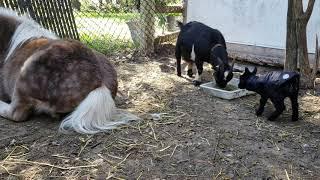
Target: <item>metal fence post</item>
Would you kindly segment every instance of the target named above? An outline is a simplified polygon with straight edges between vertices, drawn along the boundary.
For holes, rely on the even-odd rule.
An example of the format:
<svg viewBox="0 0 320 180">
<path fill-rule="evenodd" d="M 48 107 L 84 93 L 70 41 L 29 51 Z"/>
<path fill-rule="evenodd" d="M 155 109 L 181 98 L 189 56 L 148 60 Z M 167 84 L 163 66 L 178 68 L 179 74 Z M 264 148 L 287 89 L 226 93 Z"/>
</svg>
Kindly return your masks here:
<svg viewBox="0 0 320 180">
<path fill-rule="evenodd" d="M 155 8 L 156 10 L 155 4 L 155 0 L 141 0 L 141 13 L 140 11 L 141 16 L 141 20 L 142 36 L 143 36 L 142 39 L 141 47 L 144 52 L 149 53 L 154 51 L 154 47 L 155 31 Z"/>
</svg>

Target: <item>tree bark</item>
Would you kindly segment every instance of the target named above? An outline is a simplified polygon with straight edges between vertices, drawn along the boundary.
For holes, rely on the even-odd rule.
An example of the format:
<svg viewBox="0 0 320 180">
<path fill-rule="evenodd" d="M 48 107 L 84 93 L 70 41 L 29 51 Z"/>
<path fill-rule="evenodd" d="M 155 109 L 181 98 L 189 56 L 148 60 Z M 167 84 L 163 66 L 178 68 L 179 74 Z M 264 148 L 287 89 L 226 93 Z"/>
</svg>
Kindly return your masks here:
<svg viewBox="0 0 320 180">
<path fill-rule="evenodd" d="M 103 5 L 103 1 L 101 0 L 99 0 L 99 10 L 101 10 Z"/>
<path fill-rule="evenodd" d="M 298 44 L 297 53 L 297 58 L 299 65 L 301 76 L 301 85 L 307 88 L 311 88 L 313 87 L 313 83 L 312 72 L 310 66 L 308 55 L 307 42 L 307 34 L 306 30 L 308 22 L 312 13 L 313 8 L 315 1 L 316 0 L 309 0 L 308 5 L 306 12 L 303 12 L 303 4 L 302 0 L 296 0 L 295 5 L 296 26 L 297 46 Z"/>
<path fill-rule="evenodd" d="M 299 66 L 301 77 L 301 87 L 312 88 L 313 86 L 313 78 L 308 56 L 307 41 L 307 24 L 309 20 L 313 10 L 315 0 L 309 0 L 307 9 L 304 13 L 303 8 L 303 4 L 302 0 L 288 0 L 287 24 L 287 34 L 286 47 L 286 51 L 285 70 L 291 70 L 296 71 L 299 64 Z"/>
<path fill-rule="evenodd" d="M 315 81 L 317 74 L 320 61 L 320 57 L 319 54 L 320 56 L 320 51 L 318 43 L 318 36 L 316 36 L 316 41 L 315 56 L 315 61 L 314 61 L 315 63 L 313 69 L 313 78 Z"/>
<path fill-rule="evenodd" d="M 301 82 L 303 86 L 307 88 L 311 88 L 312 86 L 312 81 L 311 70 L 309 62 L 307 46 L 306 33 L 306 26 L 302 23 L 297 23 L 297 33 L 298 47 L 297 51 L 298 53 L 297 57 L 299 65 L 299 67 L 301 75 Z"/>
<path fill-rule="evenodd" d="M 294 4 L 295 0 L 288 0 L 287 20 L 287 24 L 286 43 L 286 55 L 285 59 L 284 68 L 285 70 L 296 71 L 297 71 L 297 51 L 298 47 L 297 44 L 296 25 L 296 21 L 294 8 Z"/>
</svg>

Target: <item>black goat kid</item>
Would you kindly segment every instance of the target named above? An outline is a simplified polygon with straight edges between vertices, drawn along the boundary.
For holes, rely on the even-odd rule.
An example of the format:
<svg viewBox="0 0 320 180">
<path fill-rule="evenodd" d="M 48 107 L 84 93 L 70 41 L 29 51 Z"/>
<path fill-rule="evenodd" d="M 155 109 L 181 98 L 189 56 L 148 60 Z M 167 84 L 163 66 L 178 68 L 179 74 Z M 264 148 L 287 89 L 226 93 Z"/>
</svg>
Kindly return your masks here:
<svg viewBox="0 0 320 180">
<path fill-rule="evenodd" d="M 265 104 L 269 98 L 273 104 L 276 110 L 272 113 L 268 120 L 273 121 L 285 110 L 284 99 L 289 96 L 292 106 L 292 121 L 298 121 L 298 101 L 299 83 L 300 75 L 295 72 L 290 72 L 274 71 L 266 73 L 267 74 L 256 76 L 257 68 L 255 68 L 251 73 L 248 68 L 245 68 L 245 72 L 240 76 L 240 81 L 238 87 L 241 89 L 245 89 L 256 92 L 261 96 L 259 108 L 256 111 L 256 115 L 259 116 L 263 113 Z"/>
<path fill-rule="evenodd" d="M 228 63 L 228 57 L 225 40 L 221 32 L 206 25 L 199 22 L 193 21 L 183 25 L 180 21 L 178 24 L 181 30 L 178 37 L 176 44 L 176 48 L 175 53 L 177 61 L 177 75 L 181 77 L 181 57 L 188 63 L 188 76 L 192 77 L 193 74 L 192 69 L 194 63 L 197 70 L 195 78 L 193 82 L 197 86 L 201 84 L 201 77 L 203 70 L 203 66 L 204 62 L 210 63 L 215 71 L 213 76 L 218 86 L 224 88 L 227 84 L 233 77 L 233 64 L 231 67 Z"/>
</svg>

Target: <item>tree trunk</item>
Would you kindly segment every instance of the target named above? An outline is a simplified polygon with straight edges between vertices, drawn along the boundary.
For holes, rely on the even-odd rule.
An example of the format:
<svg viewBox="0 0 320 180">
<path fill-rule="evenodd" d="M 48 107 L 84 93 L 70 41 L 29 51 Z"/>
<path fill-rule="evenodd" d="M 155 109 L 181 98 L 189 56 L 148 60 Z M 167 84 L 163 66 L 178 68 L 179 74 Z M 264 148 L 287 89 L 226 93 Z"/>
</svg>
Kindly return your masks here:
<svg viewBox="0 0 320 180">
<path fill-rule="evenodd" d="M 288 70 L 293 70 L 293 71 L 297 70 L 297 66 L 299 65 L 300 72 L 301 76 L 301 87 L 312 88 L 313 86 L 313 78 L 308 57 L 307 40 L 307 34 L 306 30 L 308 22 L 312 13 L 315 1 L 316 0 L 309 0 L 307 9 L 304 13 L 303 8 L 303 4 L 302 0 L 288 0 L 287 24 L 287 33 L 286 48 L 286 52 L 285 69 Z"/>
<path fill-rule="evenodd" d="M 320 61 L 320 57 L 319 54 L 320 56 L 320 51 L 318 43 L 318 36 L 316 36 L 316 41 L 315 56 L 315 61 L 314 61 L 315 63 L 313 69 L 313 78 L 315 81 L 317 74 Z"/>
<path fill-rule="evenodd" d="M 297 23 L 297 27 L 296 29 L 297 33 L 298 47 L 298 54 L 297 56 L 300 70 L 301 76 L 301 82 L 304 87 L 308 88 L 312 88 L 313 81 L 312 78 L 312 73 L 309 62 L 307 46 L 306 27 L 303 22 L 299 23 Z"/>
<path fill-rule="evenodd" d="M 295 6 L 296 26 L 297 46 L 298 44 L 297 53 L 297 57 L 299 65 L 301 76 L 301 85 L 304 87 L 308 88 L 312 88 L 313 87 L 313 83 L 312 72 L 310 66 L 308 55 L 307 42 L 307 35 L 306 28 L 312 12 L 315 0 L 309 0 L 308 6 L 306 12 L 303 12 L 303 4 L 302 0 L 297 0 L 294 4 Z"/>
<path fill-rule="evenodd" d="M 101 0 L 99 0 L 99 10 L 101 10 L 103 5 L 103 1 Z"/>
<path fill-rule="evenodd" d="M 294 0 L 288 0 L 287 22 L 286 44 L 286 55 L 284 65 L 284 69 L 287 70 L 293 71 L 297 71 L 297 48 L 298 50 L 297 44 L 296 25 L 296 21 L 294 7 Z"/>
<path fill-rule="evenodd" d="M 154 51 L 155 27 L 155 13 L 153 13 L 156 6 L 155 1 L 147 0 L 142 0 L 141 3 L 141 13 L 140 13 L 142 21 L 142 26 L 143 40 L 141 46 L 143 51 L 147 54 L 151 53 Z"/>
<path fill-rule="evenodd" d="M 186 24 L 187 23 L 187 19 L 188 7 L 188 0 L 183 0 L 183 24 Z"/>
</svg>

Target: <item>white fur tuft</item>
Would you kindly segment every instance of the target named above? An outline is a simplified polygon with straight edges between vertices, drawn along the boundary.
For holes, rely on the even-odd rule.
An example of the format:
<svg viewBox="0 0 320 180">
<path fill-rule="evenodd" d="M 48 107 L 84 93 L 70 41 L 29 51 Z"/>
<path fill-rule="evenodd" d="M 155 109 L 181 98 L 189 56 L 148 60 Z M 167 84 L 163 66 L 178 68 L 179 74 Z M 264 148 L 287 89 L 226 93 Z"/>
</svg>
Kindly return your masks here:
<svg viewBox="0 0 320 180">
<path fill-rule="evenodd" d="M 138 117 L 128 112 L 116 108 L 113 99 L 109 90 L 106 86 L 102 86 L 90 92 L 88 95 L 71 114 L 63 120 L 60 126 L 60 132 L 67 133 L 73 130 L 79 133 L 86 134 L 92 134 L 116 128 L 119 125 L 126 124 L 130 121 L 138 120 Z"/>
<path fill-rule="evenodd" d="M 224 74 L 224 79 L 226 79 L 230 72 L 229 71 L 225 71 Z"/>
<path fill-rule="evenodd" d="M 0 8 L 0 15 L 9 17 L 13 18 L 19 22 L 20 23 L 14 33 L 14 34 L 11 39 L 9 49 L 6 56 L 5 61 L 10 57 L 14 50 L 24 43 L 25 42 L 31 39 L 43 37 L 45 38 L 56 39 L 58 38 L 55 34 L 48 30 L 43 28 L 36 22 L 30 18 L 25 15 L 23 16 L 19 16 L 15 11 L 5 8 Z"/>
<path fill-rule="evenodd" d="M 196 55 L 194 49 L 194 43 L 192 46 L 192 50 L 190 55 L 190 59 L 194 61 L 195 61 Z"/>
</svg>

